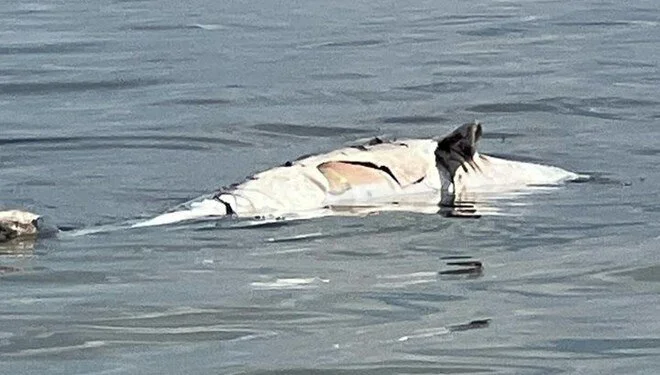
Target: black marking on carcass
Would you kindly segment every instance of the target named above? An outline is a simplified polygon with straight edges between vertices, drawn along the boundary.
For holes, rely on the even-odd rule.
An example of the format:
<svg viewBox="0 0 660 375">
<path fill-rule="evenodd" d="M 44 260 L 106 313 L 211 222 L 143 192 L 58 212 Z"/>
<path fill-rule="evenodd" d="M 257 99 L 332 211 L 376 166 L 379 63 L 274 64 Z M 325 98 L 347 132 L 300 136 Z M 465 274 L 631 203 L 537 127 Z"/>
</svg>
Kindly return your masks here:
<svg viewBox="0 0 660 375">
<path fill-rule="evenodd" d="M 379 166 L 371 162 L 351 161 L 339 161 L 337 162 L 344 163 L 353 165 L 357 165 L 369 168 L 380 170 L 384 172 L 390 176 L 398 185 L 401 185 L 399 181 L 389 167 L 385 166 Z"/>
<path fill-rule="evenodd" d="M 213 199 L 221 203 L 225 206 L 226 211 L 226 215 L 232 215 L 236 214 L 235 210 L 233 209 L 229 203 L 221 199 L 221 195 L 229 193 L 230 191 L 236 189 L 234 188 L 238 186 L 238 184 L 233 184 L 228 187 L 224 187 L 219 191 L 213 195 L 212 199 Z"/>
<path fill-rule="evenodd" d="M 422 177 L 412 183 L 412 184 L 416 184 L 420 183 L 424 180 L 426 176 L 422 176 Z"/>
<path fill-rule="evenodd" d="M 387 142 L 378 137 L 375 137 L 362 144 L 350 146 L 351 147 L 357 149 L 361 151 L 367 151 L 369 150 L 368 146 L 373 146 L 385 143 Z"/>
<path fill-rule="evenodd" d="M 225 206 L 226 211 L 226 215 L 234 215 L 235 213 L 234 209 L 231 206 L 228 202 L 223 201 L 220 197 L 221 193 L 217 193 L 219 194 L 214 195 L 213 199 L 214 199 L 221 203 Z"/>
<path fill-rule="evenodd" d="M 373 139 L 369 140 L 365 145 L 372 146 L 385 143 L 385 141 L 378 137 L 374 137 Z"/>
</svg>

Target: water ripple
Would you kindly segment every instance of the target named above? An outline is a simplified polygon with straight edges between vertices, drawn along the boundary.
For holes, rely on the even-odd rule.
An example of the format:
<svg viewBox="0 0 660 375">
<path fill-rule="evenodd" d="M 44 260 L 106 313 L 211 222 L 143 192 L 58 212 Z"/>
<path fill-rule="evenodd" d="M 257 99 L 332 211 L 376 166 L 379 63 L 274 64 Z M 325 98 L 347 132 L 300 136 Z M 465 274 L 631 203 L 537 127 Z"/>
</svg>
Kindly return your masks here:
<svg viewBox="0 0 660 375">
<path fill-rule="evenodd" d="M 655 101 L 613 97 L 580 98 L 554 97 L 528 102 L 492 103 L 476 105 L 466 108 L 468 111 L 480 113 L 507 113 L 530 112 L 539 112 L 558 113 L 570 115 L 590 117 L 612 120 L 619 120 L 629 117 L 636 117 L 641 116 L 634 109 L 652 107 L 656 107 L 659 103 Z"/>
<path fill-rule="evenodd" d="M 396 117 L 390 117 L 382 118 L 380 121 L 385 124 L 434 124 L 445 123 L 450 120 L 446 117 L 438 116 L 400 116 Z"/>
<path fill-rule="evenodd" d="M 318 43 L 309 44 L 303 45 L 299 47 L 304 49 L 309 48 L 337 48 L 360 47 L 365 47 L 374 46 L 385 43 L 383 40 L 371 39 L 366 39 L 362 40 L 358 40 L 338 41 Z"/>
<path fill-rule="evenodd" d="M 75 53 L 97 51 L 102 47 L 104 42 L 100 41 L 90 42 L 77 41 L 75 42 L 62 42 L 56 43 L 32 44 L 0 45 L 0 55 L 40 54 L 70 54 Z"/>
<path fill-rule="evenodd" d="M 172 82 L 168 80 L 157 78 L 128 78 L 124 79 L 90 81 L 63 81 L 41 82 L 22 82 L 0 83 L 0 95 L 38 95 L 75 92 L 106 90 L 126 90 L 138 88 L 165 84 Z"/>
<path fill-rule="evenodd" d="M 320 74 L 316 74 L 310 75 L 310 78 L 321 81 L 348 80 L 353 80 L 373 78 L 377 76 L 370 74 L 355 73 L 347 72 L 345 73 L 336 73 Z"/>
<path fill-rule="evenodd" d="M 230 104 L 233 102 L 227 99 L 217 98 L 186 98 L 184 99 L 178 99 L 156 103 L 162 105 L 167 105 L 171 104 L 178 105 L 201 106 L 214 106 Z"/>
<path fill-rule="evenodd" d="M 428 84 L 417 85 L 398 87 L 398 89 L 410 91 L 414 91 L 430 93 L 452 93 L 465 92 L 489 86 L 490 85 L 484 82 L 462 81 L 445 81 L 443 82 L 436 82 Z"/>
<path fill-rule="evenodd" d="M 0 146 L 30 147 L 36 149 L 53 151 L 113 149 L 161 149 L 184 150 L 203 150 L 215 145 L 238 147 L 250 147 L 252 144 L 237 140 L 212 137 L 204 137 L 180 135 L 137 135 L 125 136 L 117 135 L 115 136 L 81 136 L 59 137 L 29 137 L 0 139 Z"/>
<path fill-rule="evenodd" d="M 524 32 L 524 29 L 516 28 L 509 28 L 499 26 L 501 27 L 490 27 L 480 28 L 464 31 L 459 31 L 459 35 L 460 34 L 471 36 L 486 37 L 494 37 L 511 36 L 511 34 L 518 35 Z"/>
<path fill-rule="evenodd" d="M 354 128 L 317 126 L 319 125 L 308 126 L 282 123 L 265 123 L 253 125 L 252 128 L 269 133 L 307 137 L 333 137 L 348 134 L 362 134 L 369 133 L 369 130 Z"/>
</svg>

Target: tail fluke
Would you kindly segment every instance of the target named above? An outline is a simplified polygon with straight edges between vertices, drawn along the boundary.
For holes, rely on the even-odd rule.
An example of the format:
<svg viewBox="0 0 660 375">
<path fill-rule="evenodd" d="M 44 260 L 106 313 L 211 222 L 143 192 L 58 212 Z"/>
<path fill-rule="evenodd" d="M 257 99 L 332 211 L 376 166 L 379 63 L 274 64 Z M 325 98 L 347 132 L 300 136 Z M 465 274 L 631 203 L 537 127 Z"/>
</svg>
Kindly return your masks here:
<svg viewBox="0 0 660 375">
<path fill-rule="evenodd" d="M 455 130 L 450 134 L 438 142 L 438 147 L 435 153 L 436 159 L 436 163 L 446 169 L 452 179 L 458 168 L 466 168 L 464 163 L 473 164 L 473 158 L 477 152 L 476 145 L 482 134 L 482 128 L 480 122 L 474 122 L 463 125 Z"/>
</svg>

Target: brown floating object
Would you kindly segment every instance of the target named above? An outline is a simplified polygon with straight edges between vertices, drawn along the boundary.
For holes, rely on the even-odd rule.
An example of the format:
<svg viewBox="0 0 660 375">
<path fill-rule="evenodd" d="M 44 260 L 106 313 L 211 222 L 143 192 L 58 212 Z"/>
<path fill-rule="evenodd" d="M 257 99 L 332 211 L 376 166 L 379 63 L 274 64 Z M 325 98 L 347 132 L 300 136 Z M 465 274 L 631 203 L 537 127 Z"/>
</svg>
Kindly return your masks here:
<svg viewBox="0 0 660 375">
<path fill-rule="evenodd" d="M 0 211 L 0 242 L 5 242 L 17 238 L 28 237 L 32 237 L 36 236 L 39 230 L 39 222 L 40 216 L 29 212 L 17 210 L 9 210 L 7 211 Z"/>
</svg>

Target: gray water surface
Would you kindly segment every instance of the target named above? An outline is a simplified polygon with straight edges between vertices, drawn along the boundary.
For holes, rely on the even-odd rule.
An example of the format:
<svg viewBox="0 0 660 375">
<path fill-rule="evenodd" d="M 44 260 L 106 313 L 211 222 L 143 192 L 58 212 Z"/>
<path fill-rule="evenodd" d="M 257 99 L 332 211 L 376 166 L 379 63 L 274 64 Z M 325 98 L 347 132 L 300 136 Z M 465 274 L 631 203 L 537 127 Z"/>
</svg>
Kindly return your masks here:
<svg viewBox="0 0 660 375">
<path fill-rule="evenodd" d="M 364 218 L 329 218 L 251 227 L 210 222 L 46 239 L 0 248 L 0 364 L 3 373 L 14 374 L 482 374 L 655 374 L 660 366 L 660 186 L 657 168 L 660 152 L 660 47 L 660 11 L 655 1 L 408 1 L 404 2 L 342 1 L 84 1 L 43 0 L 0 3 L 0 207 L 21 207 L 47 215 L 58 226 L 77 229 L 112 225 L 154 216 L 180 203 L 306 153 L 329 150 L 369 136 L 429 137 L 445 134 L 461 123 L 480 119 L 486 132 L 480 147 L 487 153 L 534 160 L 595 176 L 591 181 L 503 202 L 505 215 L 463 220 L 409 213 L 385 213 Z M 452 273 L 471 268 L 451 263 L 480 261 L 483 267 L 470 273 Z"/>
</svg>

